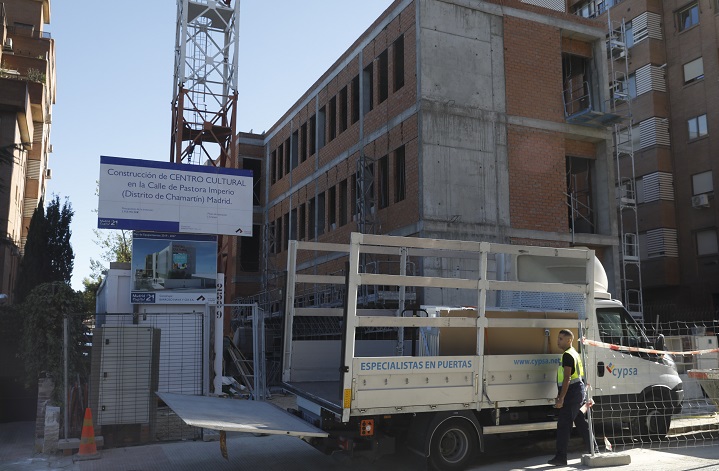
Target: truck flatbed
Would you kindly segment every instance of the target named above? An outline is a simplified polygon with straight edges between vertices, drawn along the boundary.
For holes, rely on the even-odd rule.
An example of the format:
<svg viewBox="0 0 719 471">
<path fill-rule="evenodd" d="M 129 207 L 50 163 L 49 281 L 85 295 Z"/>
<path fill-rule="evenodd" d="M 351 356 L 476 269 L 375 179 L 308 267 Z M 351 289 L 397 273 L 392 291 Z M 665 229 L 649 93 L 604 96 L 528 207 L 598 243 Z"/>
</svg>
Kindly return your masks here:
<svg viewBox="0 0 719 471">
<path fill-rule="evenodd" d="M 311 401 L 324 407 L 333 412 L 340 414 L 342 413 L 341 390 L 341 386 L 339 381 L 306 381 L 304 382 L 287 382 L 283 383 L 285 388 L 297 396 Z"/>
</svg>

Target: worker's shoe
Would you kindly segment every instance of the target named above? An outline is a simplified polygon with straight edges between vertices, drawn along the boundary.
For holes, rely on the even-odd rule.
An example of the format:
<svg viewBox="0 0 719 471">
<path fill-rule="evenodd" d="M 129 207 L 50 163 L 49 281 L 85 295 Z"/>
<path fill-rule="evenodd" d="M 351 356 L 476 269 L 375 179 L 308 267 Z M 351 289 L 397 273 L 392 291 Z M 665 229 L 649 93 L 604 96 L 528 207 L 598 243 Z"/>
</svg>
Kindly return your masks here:
<svg viewBox="0 0 719 471">
<path fill-rule="evenodd" d="M 555 456 L 555 457 L 549 460 L 547 464 L 554 466 L 563 466 L 567 465 L 567 460 Z"/>
</svg>

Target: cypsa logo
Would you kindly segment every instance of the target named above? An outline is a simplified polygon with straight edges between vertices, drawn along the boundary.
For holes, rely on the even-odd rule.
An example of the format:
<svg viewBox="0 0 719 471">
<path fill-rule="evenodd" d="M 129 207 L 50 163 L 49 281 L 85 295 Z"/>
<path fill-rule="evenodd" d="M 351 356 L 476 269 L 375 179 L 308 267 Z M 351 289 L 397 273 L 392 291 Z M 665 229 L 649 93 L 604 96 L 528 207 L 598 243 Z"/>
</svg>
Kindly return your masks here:
<svg viewBox="0 0 719 471">
<path fill-rule="evenodd" d="M 619 367 L 615 367 L 611 362 L 606 368 L 609 373 L 613 376 L 619 378 L 619 379 L 624 378 L 628 376 L 638 376 L 638 369 L 636 368 Z"/>
</svg>

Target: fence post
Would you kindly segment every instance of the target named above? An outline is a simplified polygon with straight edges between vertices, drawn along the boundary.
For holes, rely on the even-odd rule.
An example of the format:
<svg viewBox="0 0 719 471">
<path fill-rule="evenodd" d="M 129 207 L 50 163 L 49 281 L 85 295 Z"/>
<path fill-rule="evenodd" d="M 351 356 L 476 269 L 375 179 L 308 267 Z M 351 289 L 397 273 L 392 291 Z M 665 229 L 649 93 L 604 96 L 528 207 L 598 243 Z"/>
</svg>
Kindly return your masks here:
<svg viewBox="0 0 719 471">
<path fill-rule="evenodd" d="M 64 410 L 64 438 L 68 440 L 69 416 L 69 404 L 68 397 L 69 393 L 68 374 L 68 341 L 69 335 L 68 331 L 69 327 L 69 319 L 66 313 L 63 318 L 63 352 L 64 374 L 64 381 L 63 386 L 64 396 L 63 400 Z"/>
</svg>

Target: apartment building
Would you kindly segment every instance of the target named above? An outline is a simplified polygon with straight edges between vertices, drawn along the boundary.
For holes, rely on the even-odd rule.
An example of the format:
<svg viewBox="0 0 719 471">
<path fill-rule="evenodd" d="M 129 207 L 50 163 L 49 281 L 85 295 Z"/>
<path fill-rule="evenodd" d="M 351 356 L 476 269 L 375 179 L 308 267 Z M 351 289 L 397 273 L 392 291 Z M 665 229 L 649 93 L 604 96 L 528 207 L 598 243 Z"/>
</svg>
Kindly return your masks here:
<svg viewBox="0 0 719 471">
<path fill-rule="evenodd" d="M 563 3 L 557 8 L 526 0 L 465 1 L 447 0 L 396 0 L 263 136 L 262 246 L 258 271 L 264 271 L 264 288 L 284 289 L 281 274 L 286 268 L 288 239 L 348 244 L 351 231 L 405 236 L 567 247 L 581 246 L 594 248 L 608 272 L 613 293 L 619 294 L 618 237 L 611 133 L 607 126 L 617 117 L 607 112 L 608 93 L 605 45 L 606 27 L 598 21 L 567 14 Z M 319 273 L 342 273 L 343 259 L 319 258 L 298 261 L 301 268 Z M 416 302 L 440 304 L 468 303 L 448 293 L 417 293 Z M 435 269 L 430 260 L 420 260 L 411 268 L 429 274 Z M 459 259 L 456 270 L 464 276 L 473 276 Z M 373 259 L 364 268 L 371 272 L 373 263 L 387 263 L 391 260 Z M 310 296 L 306 302 L 320 304 L 332 301 Z M 238 269 L 238 277 L 251 275 Z"/>
<path fill-rule="evenodd" d="M 0 5 L 0 38 L 2 45 L 0 52 L 0 158 L 3 163 L 0 167 L 0 293 L 7 294 L 11 299 L 20 258 L 27 236 L 30 219 L 45 191 L 51 172 L 48 166 L 48 156 L 51 151 L 50 132 L 52 117 L 52 106 L 55 101 L 55 55 L 54 42 L 44 27 L 50 22 L 50 0 L 1 0 Z"/>
<path fill-rule="evenodd" d="M 719 181 L 719 141 L 715 133 L 719 132 L 719 113 L 716 106 L 719 98 L 719 60 L 717 53 L 719 46 L 719 2 L 715 0 L 654 0 L 592 1 L 569 1 L 570 11 L 585 17 L 596 17 L 615 30 L 624 32 L 626 51 L 612 54 L 615 69 L 627 71 L 619 74 L 627 101 L 623 108 L 631 110 L 634 145 L 634 163 L 636 170 L 636 191 L 644 300 L 647 311 L 683 319 L 716 317 L 719 310 L 719 245 L 717 241 L 717 223 L 719 215 L 714 190 Z"/>
</svg>

